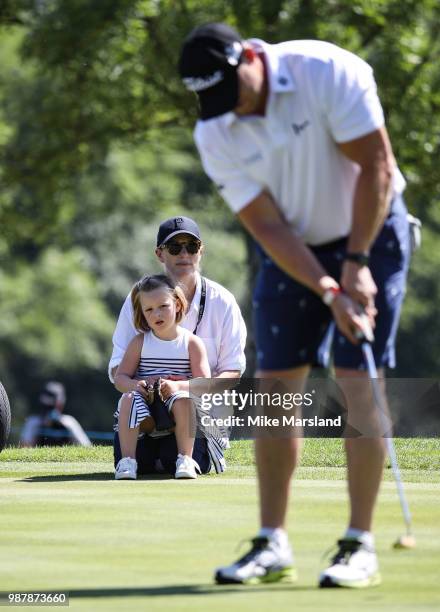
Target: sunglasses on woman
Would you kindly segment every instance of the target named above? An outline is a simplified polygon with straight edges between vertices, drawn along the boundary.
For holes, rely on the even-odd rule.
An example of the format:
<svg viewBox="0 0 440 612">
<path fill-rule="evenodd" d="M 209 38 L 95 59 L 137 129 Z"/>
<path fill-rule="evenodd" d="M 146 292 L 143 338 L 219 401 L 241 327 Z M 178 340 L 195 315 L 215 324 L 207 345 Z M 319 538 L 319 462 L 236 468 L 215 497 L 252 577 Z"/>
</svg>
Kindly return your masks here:
<svg viewBox="0 0 440 612">
<path fill-rule="evenodd" d="M 201 247 L 201 242 L 194 240 L 190 240 L 186 242 L 168 241 L 162 248 L 166 248 L 171 255 L 177 255 L 181 253 L 183 247 L 185 247 L 187 253 L 192 255 L 198 253 Z"/>
</svg>

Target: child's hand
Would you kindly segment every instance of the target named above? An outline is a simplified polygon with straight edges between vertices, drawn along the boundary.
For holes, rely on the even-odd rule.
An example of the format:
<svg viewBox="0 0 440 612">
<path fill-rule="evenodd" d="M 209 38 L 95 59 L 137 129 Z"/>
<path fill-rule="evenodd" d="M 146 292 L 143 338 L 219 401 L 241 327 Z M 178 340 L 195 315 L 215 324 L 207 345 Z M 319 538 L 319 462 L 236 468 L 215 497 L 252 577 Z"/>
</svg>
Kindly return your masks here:
<svg viewBox="0 0 440 612">
<path fill-rule="evenodd" d="M 160 391 L 163 399 L 166 400 L 172 395 L 180 390 L 179 380 L 187 380 L 183 377 L 176 377 L 176 380 L 171 378 L 161 380 Z"/>
<path fill-rule="evenodd" d="M 139 380 L 136 385 L 136 391 L 142 395 L 146 400 L 149 404 L 150 403 L 154 400 L 154 392 L 153 385 L 147 381 L 149 380 L 147 379 L 145 380 Z"/>
</svg>

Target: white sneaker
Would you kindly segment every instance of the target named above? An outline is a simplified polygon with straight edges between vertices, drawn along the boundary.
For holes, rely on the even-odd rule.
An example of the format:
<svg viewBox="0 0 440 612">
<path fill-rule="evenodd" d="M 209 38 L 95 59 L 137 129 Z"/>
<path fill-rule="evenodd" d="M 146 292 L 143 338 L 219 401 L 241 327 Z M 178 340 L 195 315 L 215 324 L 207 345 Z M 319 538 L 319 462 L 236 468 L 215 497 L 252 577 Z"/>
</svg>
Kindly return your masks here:
<svg viewBox="0 0 440 612">
<path fill-rule="evenodd" d="M 177 458 L 176 465 L 175 479 L 197 479 L 197 471 L 201 473 L 198 463 L 188 456 L 179 454 Z"/>
<path fill-rule="evenodd" d="M 268 538 L 259 536 L 252 540 L 252 547 L 250 551 L 231 565 L 218 568 L 215 574 L 215 581 L 219 584 L 256 584 L 266 582 L 273 582 L 284 581 L 293 582 L 297 580 L 297 573 L 293 561 L 293 557 L 291 549 L 289 545 L 281 547 Z"/>
<path fill-rule="evenodd" d="M 116 467 L 115 474 L 115 480 L 127 479 L 131 479 L 133 480 L 137 478 L 137 461 L 130 457 L 123 457 L 118 463 Z"/>
<path fill-rule="evenodd" d="M 336 587 L 363 588 L 380 584 L 381 578 L 378 569 L 378 563 L 376 553 L 373 549 L 357 539 L 344 539 L 338 540 L 338 550 L 333 558 L 330 566 L 319 575 L 319 586 L 323 588 Z"/>
</svg>

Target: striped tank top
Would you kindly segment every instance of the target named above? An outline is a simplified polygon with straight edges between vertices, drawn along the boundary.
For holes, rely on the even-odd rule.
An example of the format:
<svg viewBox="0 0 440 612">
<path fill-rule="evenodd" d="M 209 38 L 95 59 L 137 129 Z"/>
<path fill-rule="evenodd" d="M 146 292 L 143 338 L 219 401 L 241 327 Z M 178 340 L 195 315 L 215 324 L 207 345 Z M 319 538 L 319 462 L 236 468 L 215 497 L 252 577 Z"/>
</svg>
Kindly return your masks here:
<svg viewBox="0 0 440 612">
<path fill-rule="evenodd" d="M 178 336 L 173 340 L 163 340 L 154 335 L 151 331 L 144 334 L 144 338 L 139 365 L 136 374 L 136 378 L 142 379 L 148 377 L 172 375 L 180 375 L 188 378 L 192 376 L 189 356 L 188 345 L 189 338 L 192 334 L 189 330 L 178 327 Z"/>
</svg>

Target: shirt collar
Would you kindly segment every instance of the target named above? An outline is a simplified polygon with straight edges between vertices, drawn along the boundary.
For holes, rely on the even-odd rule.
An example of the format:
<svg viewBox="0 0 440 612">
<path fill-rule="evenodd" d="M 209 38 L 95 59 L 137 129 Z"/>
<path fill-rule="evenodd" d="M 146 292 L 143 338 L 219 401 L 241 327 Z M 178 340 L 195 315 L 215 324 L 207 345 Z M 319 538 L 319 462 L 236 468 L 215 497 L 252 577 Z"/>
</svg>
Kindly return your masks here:
<svg viewBox="0 0 440 612">
<path fill-rule="evenodd" d="M 296 85 L 293 77 L 289 71 L 285 61 L 280 56 L 275 45 L 271 45 L 260 39 L 251 39 L 247 42 L 251 44 L 255 51 L 263 53 L 266 61 L 267 74 L 269 81 L 269 97 L 268 104 L 270 104 L 275 94 L 291 92 L 296 90 Z M 222 117 L 227 127 L 231 125 L 237 118 L 234 112 L 229 112 Z"/>
<path fill-rule="evenodd" d="M 270 93 L 283 93 L 293 91 L 297 88 L 296 87 L 293 77 L 287 68 L 286 63 L 280 55 L 277 48 L 277 45 L 271 45 L 260 39 L 250 39 L 249 42 L 256 52 L 263 52 L 266 62 L 266 67 L 268 72 L 269 84 L 269 89 Z"/>
</svg>

